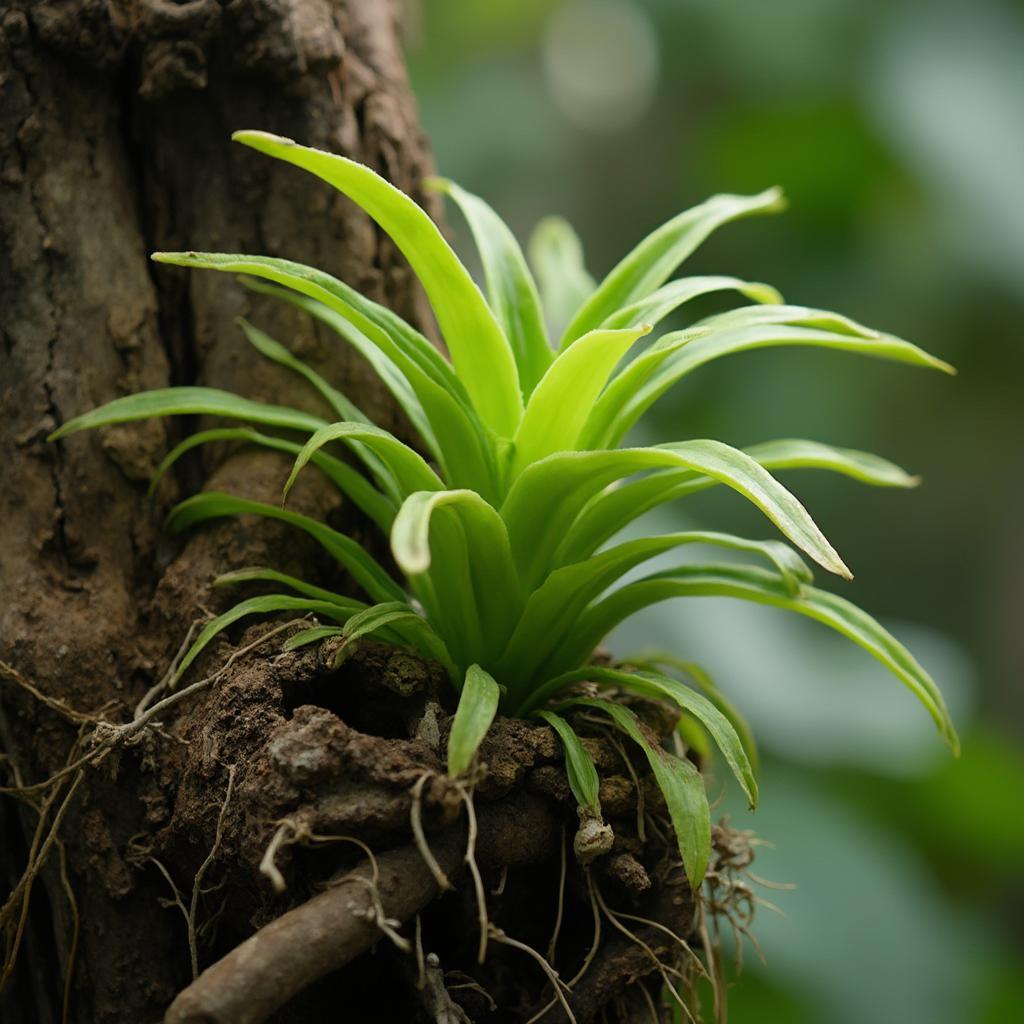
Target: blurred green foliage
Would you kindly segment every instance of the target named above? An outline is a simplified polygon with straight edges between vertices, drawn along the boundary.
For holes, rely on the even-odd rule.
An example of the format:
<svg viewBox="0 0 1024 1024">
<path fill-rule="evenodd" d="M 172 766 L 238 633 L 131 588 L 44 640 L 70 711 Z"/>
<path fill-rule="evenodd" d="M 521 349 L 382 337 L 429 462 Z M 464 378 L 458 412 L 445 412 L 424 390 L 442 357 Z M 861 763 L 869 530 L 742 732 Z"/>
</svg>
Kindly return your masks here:
<svg viewBox="0 0 1024 1024">
<path fill-rule="evenodd" d="M 653 410 L 658 438 L 712 436 L 742 446 L 773 437 L 804 436 L 880 452 L 926 478 L 915 493 L 875 492 L 822 476 L 788 479 L 858 576 L 844 593 L 893 626 L 945 688 L 966 739 L 961 762 L 949 762 L 907 696 L 882 683 L 869 662 L 768 611 L 670 605 L 614 639 L 622 651 L 680 638 L 747 712 L 767 751 L 762 808 L 753 819 L 728 797 L 735 824 L 755 828 L 776 845 L 759 858 L 759 874 L 800 884 L 795 892 L 765 893 L 787 916 L 762 912 L 757 927 L 768 965 L 748 951 L 745 975 L 732 992 L 734 1020 L 773 1022 L 996 1024 L 1024 1019 L 1021 912 L 1024 908 L 1024 761 L 1019 744 L 1024 720 L 1024 533 L 1021 529 L 1024 348 L 1019 339 L 1024 297 L 1024 7 L 1010 0 L 546 0 L 410 1 L 408 45 L 412 78 L 441 171 L 489 200 L 523 237 L 547 212 L 566 214 L 585 240 L 590 270 L 597 274 L 664 218 L 716 191 L 750 192 L 781 183 L 792 206 L 778 219 L 743 223 L 718 234 L 687 264 L 686 273 L 730 272 L 777 286 L 790 301 L 834 309 L 917 342 L 958 366 L 961 376 L 948 380 L 807 351 L 754 353 L 704 369 Z M 740 503 L 713 492 L 686 506 L 687 524 L 760 530 Z M 745 628 L 746 644 L 729 643 L 723 619 Z M 864 708 L 884 698 L 885 720 Z"/>
</svg>

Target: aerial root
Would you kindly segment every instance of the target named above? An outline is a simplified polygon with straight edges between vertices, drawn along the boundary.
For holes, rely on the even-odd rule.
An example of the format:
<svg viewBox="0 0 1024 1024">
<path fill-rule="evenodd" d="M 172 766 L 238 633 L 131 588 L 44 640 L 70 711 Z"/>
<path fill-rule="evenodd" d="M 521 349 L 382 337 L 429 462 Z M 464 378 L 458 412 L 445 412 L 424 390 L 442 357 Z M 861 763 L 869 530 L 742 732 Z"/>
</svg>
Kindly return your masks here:
<svg viewBox="0 0 1024 1024">
<path fill-rule="evenodd" d="M 571 991 L 570 984 L 563 982 L 555 969 L 541 953 L 527 944 L 506 935 L 500 928 L 490 925 L 489 930 L 490 938 L 497 942 L 525 952 L 535 960 L 544 972 L 553 986 L 555 994 L 555 1000 L 560 1003 L 569 1021 L 573 1024 L 577 1024 L 575 1016 L 564 994 Z M 537 1014 L 526 1024 L 530 1024 L 539 1019 L 541 1014 Z M 545 1012 L 554 1002 L 540 1012 Z"/>
<path fill-rule="evenodd" d="M 0 787 L 0 792 L 24 795 L 47 790 L 65 778 L 105 757 L 116 747 L 126 745 L 135 738 L 160 715 L 182 701 L 209 687 L 222 678 L 237 660 L 264 644 L 273 637 L 306 620 L 295 619 L 279 625 L 245 646 L 234 651 L 217 671 L 149 706 L 130 721 L 119 725 L 86 715 L 86 722 L 94 726 L 94 732 L 87 744 L 89 748 L 85 753 L 47 779 L 35 783 L 13 787 Z M 48 707 L 54 698 L 45 698 Z"/>
<path fill-rule="evenodd" d="M 560 871 L 556 915 L 552 933 L 547 949 L 547 957 L 550 962 L 555 960 L 557 944 L 560 932 L 564 911 L 564 899 L 567 871 L 566 836 L 566 831 L 563 824 L 560 840 Z"/>
<path fill-rule="evenodd" d="M 203 878 L 207 871 L 218 855 L 222 841 L 224 820 L 233 792 L 237 766 L 231 765 L 228 770 L 228 777 L 225 795 L 219 811 L 214 841 L 208 854 L 200 866 L 195 875 L 189 908 L 186 917 L 188 932 L 188 943 L 193 979 L 199 976 L 196 916 Z"/>
<path fill-rule="evenodd" d="M 69 1024 L 70 1020 L 72 986 L 80 936 L 80 917 L 77 900 L 68 874 L 66 852 L 63 843 L 57 840 L 59 872 L 62 887 L 67 898 L 72 922 L 72 929 L 70 947 L 68 953 L 63 989 L 61 1019 L 62 1024 Z"/>
<path fill-rule="evenodd" d="M 412 799 L 410 809 L 410 825 L 415 843 L 426 865 L 431 872 L 442 892 L 452 890 L 454 887 L 432 853 L 422 826 L 422 795 L 424 786 L 434 773 L 428 771 L 421 775 L 413 786 L 411 791 Z"/>
<path fill-rule="evenodd" d="M 685 975 L 674 966 L 664 963 L 645 941 L 621 923 L 616 912 L 609 908 L 600 891 L 595 887 L 595 897 L 601 910 L 611 925 L 644 952 L 651 960 L 661 977 L 665 987 L 692 1024 L 697 1023 L 690 1009 L 668 976 L 672 975 L 681 980 L 686 981 Z"/>
<path fill-rule="evenodd" d="M 63 782 L 44 793 L 24 785 L 19 770 L 13 762 L 9 762 L 16 786 L 0 791 L 14 793 L 37 813 L 38 818 L 29 848 L 26 867 L 0 910 L 0 926 L 4 933 L 4 957 L 0 975 L 0 993 L 4 989 L 12 974 L 24 935 L 32 890 L 36 879 L 46 864 L 54 846 L 59 846 L 59 832 L 65 816 L 84 777 L 83 770 L 75 773 L 62 797 Z M 72 761 L 76 756 L 86 724 L 82 722 L 79 735 L 69 752 L 67 760 Z M 52 821 L 50 815 L 55 806 Z M 73 914 L 77 918 L 77 907 Z"/>
<path fill-rule="evenodd" d="M 466 808 L 467 816 L 467 840 L 465 860 L 473 881 L 478 908 L 479 931 L 478 963 L 483 964 L 486 958 L 489 929 L 485 892 L 480 872 L 475 856 L 475 851 L 478 829 L 472 794 L 462 783 L 456 783 L 456 789 Z"/>
</svg>

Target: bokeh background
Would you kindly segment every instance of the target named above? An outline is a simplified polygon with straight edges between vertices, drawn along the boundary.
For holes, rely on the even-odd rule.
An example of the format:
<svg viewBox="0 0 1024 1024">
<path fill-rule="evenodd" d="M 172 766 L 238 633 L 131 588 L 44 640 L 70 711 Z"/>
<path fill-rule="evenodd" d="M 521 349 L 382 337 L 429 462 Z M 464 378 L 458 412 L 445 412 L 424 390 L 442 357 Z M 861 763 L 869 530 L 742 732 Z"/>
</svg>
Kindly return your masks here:
<svg viewBox="0 0 1024 1024">
<path fill-rule="evenodd" d="M 759 855 L 758 873 L 799 887 L 765 894 L 785 913 L 759 912 L 756 930 L 767 964 L 748 951 L 744 974 L 731 993 L 732 1018 L 740 1022 L 1003 1024 L 1024 1019 L 1024 761 L 1019 743 L 1024 726 L 1024 477 L 1021 452 L 1024 428 L 1024 7 L 1009 0 L 492 0 L 410 0 L 407 43 L 413 80 L 441 172 L 490 200 L 524 241 L 537 219 L 553 211 L 567 216 L 585 241 L 589 270 L 599 277 L 651 228 L 712 193 L 783 185 L 792 204 L 783 216 L 745 220 L 720 230 L 684 267 L 686 273 L 728 273 L 772 283 L 792 302 L 833 309 L 915 341 L 959 367 L 958 378 L 839 354 L 781 349 L 732 357 L 698 371 L 657 406 L 647 428 L 652 441 L 711 436 L 741 446 L 777 437 L 800 436 L 876 451 L 925 477 L 917 491 L 873 490 L 825 473 L 785 475 L 856 573 L 854 583 L 825 582 L 862 604 L 907 642 L 942 685 L 964 738 L 963 759 L 951 761 L 913 698 L 858 649 L 813 624 L 771 610 L 720 600 L 676 602 L 644 614 L 612 639 L 617 652 L 668 645 L 703 665 L 749 717 L 764 751 L 762 806 L 753 816 L 724 787 L 719 811 L 775 843 Z M 666 525 L 701 524 L 765 537 L 765 523 L 738 498 L 711 492 L 660 514 Z M 449 211 L 457 248 L 471 250 L 465 226 Z"/>
</svg>

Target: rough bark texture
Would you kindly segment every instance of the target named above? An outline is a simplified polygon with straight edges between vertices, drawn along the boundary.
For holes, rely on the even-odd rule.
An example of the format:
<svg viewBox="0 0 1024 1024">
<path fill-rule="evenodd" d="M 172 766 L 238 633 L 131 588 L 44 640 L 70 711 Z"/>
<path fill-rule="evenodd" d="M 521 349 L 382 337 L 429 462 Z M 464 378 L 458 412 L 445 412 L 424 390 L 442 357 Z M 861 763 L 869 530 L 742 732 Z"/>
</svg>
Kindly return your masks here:
<svg viewBox="0 0 1024 1024">
<path fill-rule="evenodd" d="M 113 699 L 131 707 L 162 669 L 207 595 L 211 574 L 233 563 L 268 560 L 285 534 L 264 525 L 212 530 L 180 549 L 160 536 L 159 524 L 176 488 L 168 486 L 154 511 L 142 485 L 180 426 L 159 422 L 116 428 L 49 446 L 44 438 L 59 422 L 120 394 L 176 383 L 202 383 L 257 397 L 316 407 L 308 392 L 251 352 L 232 321 L 243 313 L 289 344 L 387 426 L 395 416 L 380 385 L 354 353 L 278 303 L 250 295 L 224 275 L 189 274 L 149 264 L 149 251 L 180 248 L 268 252 L 319 265 L 413 318 L 420 311 L 409 273 L 393 248 L 353 206 L 308 176 L 229 143 L 232 129 L 261 127 L 366 161 L 415 196 L 429 164 L 399 53 L 391 3 L 314 0 L 83 0 L 0 4 L 0 327 L 2 331 L 0 544 L 0 651 L 44 691 L 89 711 Z M 114 778 L 92 780 L 65 829 L 84 931 L 76 960 L 83 996 L 74 1020 L 155 1021 L 179 986 L 180 948 L 155 899 L 166 896 L 157 877 L 139 877 L 122 862 L 129 836 L 159 821 L 173 797 L 158 780 L 126 765 Z M 3 1007 L 27 1021 L 59 1019 L 67 902 L 53 888 L 51 910 L 61 940 L 55 948 L 44 911 L 31 918 L 38 948 Z M 28 779 L 58 767 L 69 737 L 52 715 L 6 692 L 7 732 Z M 220 486 L 271 499 L 279 482 L 274 461 L 242 451 L 216 470 Z M 10 805 L 4 818 L 4 851 L 15 864 L 24 854 Z M 324 513 L 331 499 L 307 492 L 306 503 Z M 213 467 L 206 465 L 178 484 L 193 488 Z"/>
<path fill-rule="evenodd" d="M 271 253 L 319 266 L 426 327 L 421 297 L 393 246 L 348 202 L 306 175 L 228 142 L 232 129 L 258 127 L 363 160 L 415 197 L 430 163 L 406 80 L 390 0 L 17 0 L 0 4 L 0 577 L 0 785 L 35 783 L 62 769 L 78 737 L 95 740 L 94 726 L 66 707 L 122 724 L 167 667 L 192 622 L 224 601 L 209 580 L 233 566 L 267 564 L 345 589 L 304 541 L 273 522 L 225 522 L 181 542 L 160 534 L 160 518 L 176 498 L 205 486 L 274 501 L 287 467 L 269 453 L 217 448 L 181 464 L 150 504 L 145 485 L 163 452 L 193 424 L 151 421 L 45 442 L 58 423 L 121 394 L 173 384 L 199 383 L 315 410 L 315 395 L 250 350 L 233 321 L 243 314 L 280 339 L 400 437 L 409 433 L 380 384 L 352 351 L 283 304 L 251 294 L 224 276 L 152 266 L 149 251 L 187 249 Z M 253 651 L 144 729 L 121 733 L 105 757 L 29 802 L 0 794 L 0 873 L 14 887 L 32 854 L 40 808 L 47 823 L 65 815 L 28 902 L 19 896 L 4 908 L 5 949 L 22 948 L 0 1002 L 3 1024 L 155 1022 L 190 981 L 190 939 L 200 970 L 221 962 L 180 997 L 168 1020 L 321 1020 L 343 1005 L 355 1021 L 523 1021 L 550 1001 L 546 977 L 520 950 L 494 943 L 481 979 L 501 1004 L 457 980 L 476 963 L 476 906 L 471 885 L 429 905 L 421 917 L 427 959 L 419 969 L 385 940 L 350 968 L 339 969 L 381 934 L 366 883 L 321 889 L 346 871 L 374 877 L 365 847 L 322 837 L 356 838 L 381 854 L 378 894 L 384 914 L 404 920 L 431 900 L 436 882 L 410 854 L 411 788 L 423 777 L 422 824 L 453 879 L 462 872 L 463 800 L 443 775 L 445 716 L 437 671 L 402 653 L 368 645 L 336 671 L 324 651 L 279 656 L 280 636 L 263 640 L 266 624 L 235 640 Z M 575 817 L 554 735 L 546 728 L 502 722 L 484 744 L 478 857 L 500 927 L 543 950 L 551 932 L 563 836 Z M 600 874 L 610 894 L 686 932 L 693 901 L 660 847 L 635 841 L 636 805 L 624 763 L 596 735 L 606 812 L 618 823 L 619 846 Z M 634 944 L 604 947 L 575 1002 L 582 1023 L 655 967 Z M 591 941 L 591 906 L 579 872 L 570 870 L 558 968 L 574 974 Z M 292 503 L 373 544 L 365 525 L 309 474 Z M 298 919 L 316 941 L 315 960 L 288 967 L 273 945 Z M 231 1001 L 265 970 L 287 976 L 270 1001 L 242 1012 Z M 195 677 L 225 662 L 226 640 L 204 658 Z M 637 927 L 652 948 L 665 949 L 663 934 Z"/>
</svg>

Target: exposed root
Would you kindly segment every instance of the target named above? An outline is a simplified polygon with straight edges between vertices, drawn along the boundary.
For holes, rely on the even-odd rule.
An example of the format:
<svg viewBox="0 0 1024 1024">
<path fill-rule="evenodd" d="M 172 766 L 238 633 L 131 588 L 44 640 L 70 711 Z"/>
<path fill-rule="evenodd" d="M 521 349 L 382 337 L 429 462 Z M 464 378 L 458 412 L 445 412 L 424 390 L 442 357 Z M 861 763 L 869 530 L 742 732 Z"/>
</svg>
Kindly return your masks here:
<svg viewBox="0 0 1024 1024">
<path fill-rule="evenodd" d="M 596 888 L 591 871 L 585 868 L 585 873 L 591 906 L 594 932 L 592 944 L 579 969 L 568 984 L 570 988 L 576 985 L 586 973 L 594 959 L 599 949 L 601 938 L 601 918 L 600 907 L 596 893 Z"/>
<path fill-rule="evenodd" d="M 460 990 L 469 990 L 475 992 L 483 998 L 492 1012 L 498 1008 L 497 1004 L 489 992 L 472 977 L 464 972 L 457 970 L 452 970 L 445 973 L 445 981 L 449 992 Z M 461 979 L 453 985 L 447 980 L 451 978 Z"/>
<path fill-rule="evenodd" d="M 489 929 L 490 937 L 497 942 L 518 949 L 532 957 L 538 964 L 547 976 L 553 987 L 556 999 L 561 1005 L 569 1021 L 573 1024 L 577 1024 L 575 1016 L 566 998 L 565 993 L 570 991 L 571 986 L 562 981 L 557 972 L 545 958 L 542 954 L 527 944 L 514 939 L 508 936 L 500 929 L 490 924 Z"/>
<path fill-rule="evenodd" d="M 476 815 L 471 792 L 461 783 L 457 783 L 455 787 L 466 807 L 468 828 L 465 861 L 473 881 L 478 907 L 478 916 L 480 932 L 478 951 L 478 963 L 483 964 L 486 958 L 489 929 L 485 892 L 480 872 L 475 856 L 475 850 L 478 831 Z"/>
<path fill-rule="evenodd" d="M 34 684 L 28 680 L 16 669 L 5 661 L 0 660 L 0 678 L 4 678 L 14 683 L 28 693 L 36 700 L 68 721 L 78 724 L 95 724 L 98 720 L 97 715 L 93 713 L 81 712 L 71 707 L 61 699 L 45 694 Z"/>
<path fill-rule="evenodd" d="M 233 791 L 236 772 L 236 765 L 231 765 L 228 770 L 228 778 L 225 796 L 219 812 L 214 841 L 208 854 L 200 866 L 195 875 L 189 908 L 186 915 L 189 951 L 193 978 L 199 977 L 196 917 L 199 899 L 202 892 L 202 881 L 207 871 L 218 855 L 222 841 L 224 820 Z"/>
<path fill-rule="evenodd" d="M 190 626 L 183 641 L 162 678 L 147 691 L 136 706 L 133 718 L 138 718 L 143 714 L 157 696 L 172 685 L 177 675 L 178 667 L 182 659 L 190 647 L 196 632 L 206 619 L 212 618 L 212 614 L 208 613 L 205 619 L 196 620 Z"/>
<path fill-rule="evenodd" d="M 64 845 L 58 841 L 57 843 L 59 870 L 61 884 L 67 898 L 72 922 L 72 930 L 64 981 L 61 1018 L 62 1024 L 69 1024 L 71 1017 L 71 994 L 80 937 L 80 917 L 77 900 L 68 875 L 66 853 Z"/>
<path fill-rule="evenodd" d="M 65 778 L 106 757 L 114 748 L 126 745 L 135 738 L 156 718 L 177 704 L 214 684 L 221 679 L 240 658 L 266 643 L 269 639 L 291 628 L 305 618 L 286 622 L 265 633 L 249 644 L 234 651 L 217 671 L 193 683 L 181 690 L 173 692 L 135 717 L 130 722 L 118 725 L 90 717 L 89 722 L 95 725 L 90 747 L 86 753 L 47 779 L 36 783 L 10 788 L 0 788 L 0 793 L 12 793 L 22 795 L 47 790 Z"/>
<path fill-rule="evenodd" d="M 281 847 L 286 844 L 286 840 L 289 834 L 294 831 L 294 824 L 288 820 L 280 823 L 269 843 L 259 864 L 259 872 L 269 879 L 275 892 L 279 894 L 284 892 L 287 888 L 287 883 L 276 864 L 276 856 Z"/>
<path fill-rule="evenodd" d="M 24 872 L 0 910 L 0 927 L 4 929 L 5 945 L 3 966 L 0 972 L 0 993 L 4 989 L 12 974 L 24 935 L 33 885 L 45 865 L 58 837 L 63 820 L 84 777 L 84 772 L 79 770 L 71 780 L 58 806 L 57 802 L 64 783 L 53 788 L 44 798 L 38 808 L 38 822 L 30 845 L 28 859 Z M 52 821 L 49 820 L 50 812 L 57 805 Z M 77 743 L 72 749 L 72 756 L 77 747 Z M 25 787 L 17 787 L 23 792 Z"/>
<path fill-rule="evenodd" d="M 433 875 L 442 893 L 448 891 L 454 887 L 438 863 L 431 850 L 422 826 L 422 792 L 425 784 L 431 776 L 431 772 L 424 772 L 417 780 L 411 790 L 412 798 L 410 809 L 410 825 L 416 845 L 426 865 Z"/>
<path fill-rule="evenodd" d="M 560 844 L 560 872 L 557 901 L 556 915 L 552 934 L 547 949 L 547 957 L 549 961 L 554 961 L 564 912 L 564 900 L 567 870 L 566 837 L 565 829 L 563 825 Z"/>
<path fill-rule="evenodd" d="M 651 946 L 620 922 L 616 913 L 609 908 L 599 889 L 595 886 L 594 893 L 597 903 L 610 924 L 630 941 L 639 947 L 651 960 L 661 977 L 665 987 L 692 1024 L 697 1024 L 694 1016 L 684 1000 L 668 976 L 672 975 L 686 982 L 685 974 L 672 966 L 664 963 L 651 948 Z"/>
</svg>

